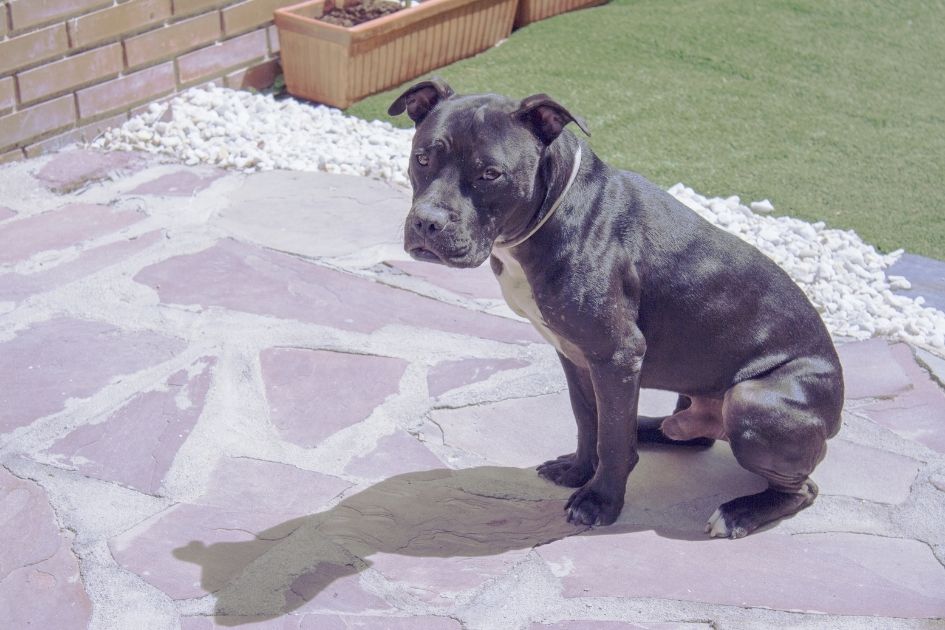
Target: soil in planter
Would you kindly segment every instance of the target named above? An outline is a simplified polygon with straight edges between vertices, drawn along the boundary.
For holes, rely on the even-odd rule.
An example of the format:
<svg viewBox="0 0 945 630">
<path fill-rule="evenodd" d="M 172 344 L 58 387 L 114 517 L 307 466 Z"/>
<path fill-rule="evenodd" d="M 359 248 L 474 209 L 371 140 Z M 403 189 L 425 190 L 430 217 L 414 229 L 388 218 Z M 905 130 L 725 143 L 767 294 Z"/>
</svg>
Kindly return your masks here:
<svg viewBox="0 0 945 630">
<path fill-rule="evenodd" d="M 405 8 L 401 3 L 388 0 L 364 0 L 358 4 L 346 7 L 337 7 L 327 12 L 318 19 L 322 21 L 345 27 L 351 27 L 398 11 Z"/>
</svg>

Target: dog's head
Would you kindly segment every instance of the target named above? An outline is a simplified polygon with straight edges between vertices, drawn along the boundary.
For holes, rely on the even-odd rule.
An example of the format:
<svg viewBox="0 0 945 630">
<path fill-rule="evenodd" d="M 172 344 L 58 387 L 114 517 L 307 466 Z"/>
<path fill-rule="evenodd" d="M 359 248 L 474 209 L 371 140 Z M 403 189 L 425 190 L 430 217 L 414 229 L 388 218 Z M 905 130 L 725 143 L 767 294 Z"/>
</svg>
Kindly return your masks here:
<svg viewBox="0 0 945 630">
<path fill-rule="evenodd" d="M 415 259 L 441 263 L 455 267 L 476 267 L 487 259 L 497 238 L 515 236 L 522 231 L 541 206 L 546 197 L 549 165 L 546 150 L 559 136 L 568 122 L 575 122 L 587 133 L 585 123 L 543 93 L 518 101 L 492 94 L 458 95 L 442 80 L 432 79 L 412 86 L 390 105 L 388 112 L 392 116 L 406 112 L 416 125 L 409 174 L 413 189 L 413 203 L 405 224 L 405 248 Z"/>
</svg>

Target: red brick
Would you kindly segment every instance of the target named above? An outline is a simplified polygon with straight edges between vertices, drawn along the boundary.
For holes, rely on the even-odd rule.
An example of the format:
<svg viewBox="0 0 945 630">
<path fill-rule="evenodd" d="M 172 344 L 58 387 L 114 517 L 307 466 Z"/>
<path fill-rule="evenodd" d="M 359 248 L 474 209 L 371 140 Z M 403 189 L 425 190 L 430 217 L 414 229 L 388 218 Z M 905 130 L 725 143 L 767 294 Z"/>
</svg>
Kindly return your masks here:
<svg viewBox="0 0 945 630">
<path fill-rule="evenodd" d="M 17 77 L 20 88 L 20 99 L 24 104 L 117 74 L 123 69 L 121 45 L 116 43 L 58 61 L 21 73 Z"/>
<path fill-rule="evenodd" d="M 73 16 L 77 14 L 84 13 L 112 4 L 112 0 L 12 0 L 10 6 L 13 29 L 19 30 L 35 26 L 40 24 Z"/>
<path fill-rule="evenodd" d="M 222 10 L 224 31 L 227 36 L 247 31 L 272 22 L 274 11 L 279 8 L 297 3 L 297 0 L 248 0 Z"/>
<path fill-rule="evenodd" d="M 148 26 L 156 24 L 170 17 L 171 13 L 170 0 L 132 0 L 132 1 L 76 18 L 69 20 L 68 25 L 72 46 L 78 48 L 84 47 L 128 33 L 143 30 Z"/>
<path fill-rule="evenodd" d="M 106 130 L 120 125 L 127 121 L 128 116 L 125 112 L 70 131 L 37 143 L 25 147 L 26 156 L 30 158 L 59 150 L 67 146 L 78 143 L 86 144 L 94 140 Z"/>
<path fill-rule="evenodd" d="M 268 35 L 270 54 L 278 54 L 281 49 L 279 36 L 278 32 L 278 28 L 275 26 L 270 26 L 267 30 Z"/>
<path fill-rule="evenodd" d="M 177 55 L 217 39 L 221 34 L 219 17 L 215 12 L 180 22 L 173 25 L 151 31 L 142 35 L 125 40 L 125 48 L 129 66 L 134 67 Z"/>
<path fill-rule="evenodd" d="M 0 149 L 13 146 L 72 125 L 76 119 L 73 95 L 68 95 L 0 118 Z"/>
<path fill-rule="evenodd" d="M 11 77 L 0 79 L 0 115 L 4 114 L 11 110 L 15 104 L 15 92 L 14 79 Z"/>
<path fill-rule="evenodd" d="M 231 69 L 247 65 L 254 60 L 264 58 L 267 53 L 267 46 L 265 30 L 259 30 L 179 57 L 177 63 L 181 82 L 186 84 L 220 75 Z"/>
<path fill-rule="evenodd" d="M 150 100 L 173 91 L 175 87 L 173 62 L 163 64 L 94 86 L 77 92 L 80 116 L 83 120 L 119 110 L 125 110 L 136 104 Z"/>
<path fill-rule="evenodd" d="M 226 76 L 225 81 L 225 86 L 232 89 L 253 88 L 259 90 L 272 86 L 276 76 L 280 71 L 279 61 L 275 60 L 271 60 L 262 64 L 249 68 L 234 72 Z"/>
<path fill-rule="evenodd" d="M 63 54 L 68 48 L 68 42 L 65 25 L 59 24 L 0 42 L 0 74 L 34 65 L 51 57 Z"/>
<path fill-rule="evenodd" d="M 203 12 L 222 7 L 228 4 L 233 4 L 236 0 L 173 0 L 173 11 L 175 16 L 186 15 Z"/>
</svg>

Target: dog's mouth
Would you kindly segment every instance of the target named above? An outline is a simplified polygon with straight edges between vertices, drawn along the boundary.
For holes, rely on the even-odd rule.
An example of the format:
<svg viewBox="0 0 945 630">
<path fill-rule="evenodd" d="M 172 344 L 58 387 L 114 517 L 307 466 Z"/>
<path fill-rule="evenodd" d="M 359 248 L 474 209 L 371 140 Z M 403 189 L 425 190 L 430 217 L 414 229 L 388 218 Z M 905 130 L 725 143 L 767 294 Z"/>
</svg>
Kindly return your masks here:
<svg viewBox="0 0 945 630">
<path fill-rule="evenodd" d="M 472 247 L 468 246 L 459 251 L 451 252 L 447 254 L 441 253 L 423 246 L 415 246 L 408 250 L 409 254 L 416 260 L 441 264 L 451 267 L 466 267 L 471 266 L 470 255 Z"/>
<path fill-rule="evenodd" d="M 423 247 L 414 247 L 409 250 L 409 253 L 414 259 L 427 262 L 431 262 L 445 264 L 439 255 L 432 251 Z"/>
</svg>

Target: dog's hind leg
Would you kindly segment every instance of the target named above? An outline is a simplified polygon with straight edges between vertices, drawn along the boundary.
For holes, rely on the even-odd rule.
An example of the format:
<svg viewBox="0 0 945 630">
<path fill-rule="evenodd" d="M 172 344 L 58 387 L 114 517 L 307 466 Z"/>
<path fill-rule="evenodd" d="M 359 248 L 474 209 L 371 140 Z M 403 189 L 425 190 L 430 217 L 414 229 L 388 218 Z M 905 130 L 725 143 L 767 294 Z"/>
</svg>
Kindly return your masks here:
<svg viewBox="0 0 945 630">
<path fill-rule="evenodd" d="M 702 436 L 689 439 L 673 439 L 663 432 L 662 427 L 663 423 L 672 416 L 653 417 L 649 416 L 638 416 L 638 440 L 642 443 L 648 443 L 669 444 L 681 446 L 704 448 L 712 447 L 716 439 Z M 673 413 L 675 415 L 690 408 L 693 402 L 688 396 L 680 395 Z"/>
</svg>

